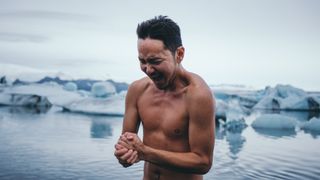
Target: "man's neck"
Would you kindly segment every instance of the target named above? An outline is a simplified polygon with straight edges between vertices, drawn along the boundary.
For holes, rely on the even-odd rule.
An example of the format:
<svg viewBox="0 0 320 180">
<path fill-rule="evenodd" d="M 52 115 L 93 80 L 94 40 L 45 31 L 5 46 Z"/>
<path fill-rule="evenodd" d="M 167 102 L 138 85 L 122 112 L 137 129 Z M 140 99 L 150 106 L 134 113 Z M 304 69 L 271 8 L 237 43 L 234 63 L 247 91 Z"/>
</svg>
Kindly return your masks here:
<svg viewBox="0 0 320 180">
<path fill-rule="evenodd" d="M 187 86 L 188 86 L 189 82 L 187 72 L 180 64 L 177 68 L 178 68 L 175 74 L 172 79 L 169 83 L 168 86 L 163 89 L 158 89 L 166 92 L 175 92 L 179 91 Z"/>
</svg>

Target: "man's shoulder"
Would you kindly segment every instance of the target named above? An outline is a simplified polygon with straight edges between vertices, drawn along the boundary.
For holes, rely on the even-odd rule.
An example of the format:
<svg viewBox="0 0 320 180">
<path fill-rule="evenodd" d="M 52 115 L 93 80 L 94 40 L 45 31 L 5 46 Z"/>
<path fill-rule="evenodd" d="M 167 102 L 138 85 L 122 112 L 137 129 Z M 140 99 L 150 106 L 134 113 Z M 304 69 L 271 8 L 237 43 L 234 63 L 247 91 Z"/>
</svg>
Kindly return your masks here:
<svg viewBox="0 0 320 180">
<path fill-rule="evenodd" d="M 188 94 L 190 94 L 192 96 L 196 95 L 197 96 L 202 95 L 207 96 L 212 94 L 211 90 L 205 81 L 198 75 L 194 73 L 190 73 L 190 82 L 188 88 Z"/>
<path fill-rule="evenodd" d="M 145 78 L 142 78 L 131 83 L 129 87 L 128 92 L 132 92 L 130 91 L 137 93 L 142 93 L 150 84 L 150 79 L 147 77 L 143 77 Z"/>
<path fill-rule="evenodd" d="M 214 95 L 212 91 L 207 84 L 199 75 L 192 73 L 191 75 L 191 79 L 189 87 L 188 85 L 187 102 L 187 106 L 189 107 L 190 113 L 207 112 L 208 112 L 209 115 L 212 110 L 213 110 L 215 106 L 215 102 Z"/>
</svg>

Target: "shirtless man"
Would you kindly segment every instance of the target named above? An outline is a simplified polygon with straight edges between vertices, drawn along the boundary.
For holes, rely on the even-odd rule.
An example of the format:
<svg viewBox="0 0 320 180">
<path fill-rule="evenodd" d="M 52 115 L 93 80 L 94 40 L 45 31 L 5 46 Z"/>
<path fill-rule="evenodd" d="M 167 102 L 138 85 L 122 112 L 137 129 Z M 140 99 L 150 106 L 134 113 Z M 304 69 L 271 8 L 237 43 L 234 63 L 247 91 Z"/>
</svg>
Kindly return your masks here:
<svg viewBox="0 0 320 180">
<path fill-rule="evenodd" d="M 137 29 L 138 41 L 138 57 L 139 58 L 141 70 L 148 76 L 132 83 L 129 88 L 126 98 L 125 113 L 124 117 L 122 134 L 115 146 L 115 155 L 123 166 L 127 167 L 141 160 L 145 161 L 144 166 L 144 175 L 143 179 L 162 179 L 166 180 L 171 179 L 177 180 L 179 179 L 188 180 L 203 179 L 202 175 L 208 172 L 211 168 L 213 156 L 215 123 L 214 122 L 214 108 L 215 104 L 211 91 L 202 78 L 195 74 L 187 71 L 181 65 L 185 51 L 181 39 L 179 26 L 170 19 L 164 16 L 159 16 L 152 19 L 148 20 L 139 24 Z M 141 122 L 143 129 L 143 140 L 141 141 L 137 134 Z"/>
</svg>

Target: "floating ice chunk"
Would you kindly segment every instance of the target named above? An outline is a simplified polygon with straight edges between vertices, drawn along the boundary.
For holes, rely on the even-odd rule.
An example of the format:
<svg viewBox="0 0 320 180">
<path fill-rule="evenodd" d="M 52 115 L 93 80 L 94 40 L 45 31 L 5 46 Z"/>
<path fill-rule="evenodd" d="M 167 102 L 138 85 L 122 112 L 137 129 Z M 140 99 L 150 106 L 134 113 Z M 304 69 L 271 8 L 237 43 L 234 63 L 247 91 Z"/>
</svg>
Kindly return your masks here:
<svg viewBox="0 0 320 180">
<path fill-rule="evenodd" d="M 251 124 L 253 128 L 258 128 L 275 129 L 295 129 L 297 122 L 295 119 L 290 117 L 277 114 L 265 114 L 263 115 L 262 115 L 253 121 L 253 123 Z"/>
<path fill-rule="evenodd" d="M 64 85 L 64 89 L 68 91 L 76 91 L 78 89 L 77 84 L 76 84 L 73 82 L 68 82 Z"/>
<path fill-rule="evenodd" d="M 320 118 L 316 118 L 314 117 L 307 122 L 301 125 L 301 129 L 315 131 L 319 131 L 320 133 Z"/>
<path fill-rule="evenodd" d="M 91 96 L 91 93 L 88 91 L 82 90 L 78 90 L 77 93 L 79 94 L 83 97 L 87 97 Z"/>
<path fill-rule="evenodd" d="M 245 114 L 242 109 L 240 105 L 238 100 L 232 100 L 228 102 L 228 111 L 226 112 L 226 116 L 227 120 L 238 120 L 243 119 L 245 115 L 243 114 Z"/>
<path fill-rule="evenodd" d="M 216 99 L 216 109 L 215 114 L 217 119 L 224 119 L 225 121 L 226 117 L 226 113 L 228 109 L 228 104 L 222 100 L 218 99 Z"/>
<path fill-rule="evenodd" d="M 116 89 L 114 85 L 112 83 L 108 82 L 96 82 L 98 83 L 94 83 L 91 90 L 92 94 L 96 97 L 106 97 L 112 95 L 114 95 L 116 93 Z"/>
<path fill-rule="evenodd" d="M 115 115 L 120 116 L 124 115 L 124 112 L 125 102 L 123 97 L 116 95 L 112 96 L 110 96 L 106 98 L 97 98 L 89 97 L 80 99 L 64 105 L 62 106 L 65 110 L 73 112 L 88 114 L 103 115 Z"/>
<path fill-rule="evenodd" d="M 316 97 L 313 97 L 309 95 L 304 91 L 301 89 L 296 88 L 289 85 L 278 85 L 274 88 L 269 88 L 271 87 L 266 88 L 264 92 L 264 96 L 254 107 L 254 109 L 267 109 L 278 110 L 282 109 L 289 110 L 319 110 L 319 102 L 318 102 Z"/>
<path fill-rule="evenodd" d="M 118 97 L 119 96 L 123 98 L 125 98 L 127 93 L 127 91 L 125 90 L 121 91 L 118 93 Z"/>
<path fill-rule="evenodd" d="M 5 93 L 1 93 L 0 96 L 0 105 L 16 106 L 35 107 L 51 107 L 52 104 L 49 101 L 46 96 L 41 96 L 33 94 L 23 94 Z"/>
<path fill-rule="evenodd" d="M 48 83 L 46 84 L 32 84 L 26 85 L 16 86 L 5 88 L 3 93 L 12 94 L 22 94 L 31 95 L 29 94 L 37 95 L 43 97 L 47 97 L 50 102 L 55 105 L 61 106 L 63 105 L 79 99 L 82 97 L 79 93 L 67 91 L 62 88 L 63 87 L 55 83 Z"/>
</svg>

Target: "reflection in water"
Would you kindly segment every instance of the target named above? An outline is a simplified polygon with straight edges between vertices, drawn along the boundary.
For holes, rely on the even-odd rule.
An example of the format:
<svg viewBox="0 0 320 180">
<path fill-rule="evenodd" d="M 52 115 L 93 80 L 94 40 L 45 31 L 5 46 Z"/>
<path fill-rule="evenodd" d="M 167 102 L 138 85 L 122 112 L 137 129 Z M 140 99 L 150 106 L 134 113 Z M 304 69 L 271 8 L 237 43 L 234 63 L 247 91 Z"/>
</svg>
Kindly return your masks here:
<svg viewBox="0 0 320 180">
<path fill-rule="evenodd" d="M 223 128 L 219 128 L 217 125 L 215 133 L 215 137 L 216 139 L 223 140 L 226 135 L 226 130 Z"/>
<path fill-rule="evenodd" d="M 238 153 L 242 150 L 243 146 L 246 141 L 246 139 L 243 135 L 242 137 L 242 130 L 240 131 L 229 131 L 223 128 L 216 128 L 216 139 L 223 140 L 225 136 L 229 146 L 229 152 L 228 154 L 230 158 L 234 159 L 234 160 L 238 158 Z"/>
<path fill-rule="evenodd" d="M 310 111 L 309 114 L 308 120 L 309 118 L 309 120 L 314 117 L 319 118 L 320 116 L 320 111 Z"/>
<path fill-rule="evenodd" d="M 102 179 L 142 179 L 143 162 L 129 168 L 122 168 L 114 156 L 114 145 L 121 131 L 122 123 L 122 117 L 91 116 L 73 113 L 62 113 L 60 108 L 53 107 L 47 114 L 11 113 L 8 109 L 0 108 L 0 179 L 21 179 L 25 180 L 42 179 L 91 179 L 95 180 Z M 261 134 L 270 136 L 277 132 L 261 132 L 257 129 L 254 133 L 250 126 L 241 133 L 231 132 L 221 128 L 216 129 L 215 163 L 213 169 L 206 174 L 204 179 L 319 179 L 320 175 L 319 171 L 320 143 L 319 138 L 315 139 L 301 131 L 291 133 L 292 138 L 282 138 L 283 134 L 276 139 L 261 141 Z"/>
<path fill-rule="evenodd" d="M 315 139 L 320 138 L 320 132 L 315 130 L 311 130 L 303 129 L 304 132 L 309 134 Z"/>
<path fill-rule="evenodd" d="M 226 141 L 228 142 L 229 146 L 229 148 L 230 152 L 229 157 L 235 160 L 236 159 L 238 158 L 238 153 L 242 150 L 243 146 L 243 145 L 246 141 L 245 137 L 241 135 L 241 133 L 236 132 L 236 133 L 227 131 L 229 132 L 226 133 Z"/>
<path fill-rule="evenodd" d="M 100 119 L 93 119 L 91 125 L 91 138 L 106 138 L 112 136 L 112 130 L 111 125 L 107 122 Z"/>
<path fill-rule="evenodd" d="M 290 137 L 294 137 L 296 136 L 296 132 L 295 129 L 275 129 L 259 128 L 253 128 L 255 132 L 256 132 L 261 135 L 272 138 L 277 138 Z"/>
</svg>

